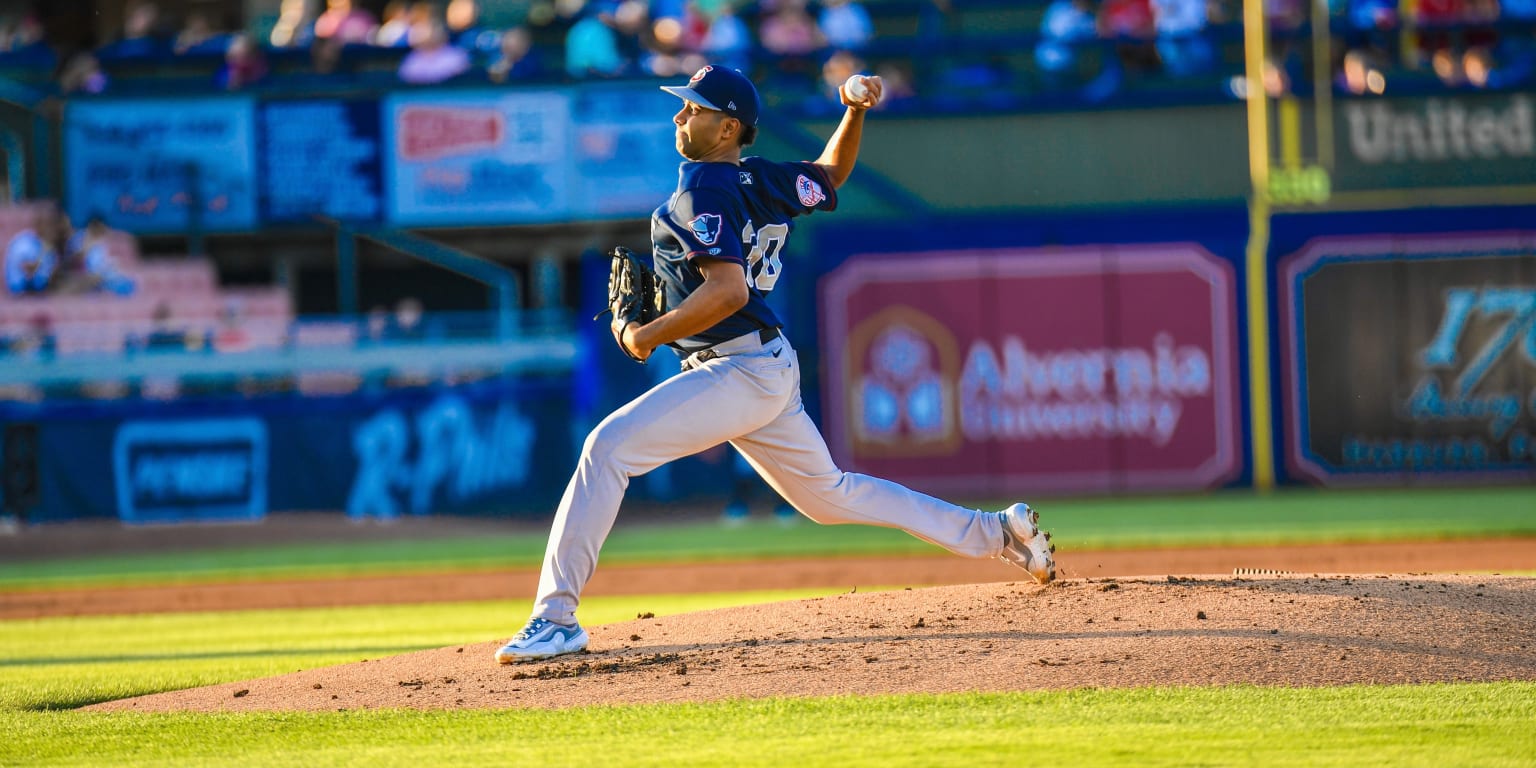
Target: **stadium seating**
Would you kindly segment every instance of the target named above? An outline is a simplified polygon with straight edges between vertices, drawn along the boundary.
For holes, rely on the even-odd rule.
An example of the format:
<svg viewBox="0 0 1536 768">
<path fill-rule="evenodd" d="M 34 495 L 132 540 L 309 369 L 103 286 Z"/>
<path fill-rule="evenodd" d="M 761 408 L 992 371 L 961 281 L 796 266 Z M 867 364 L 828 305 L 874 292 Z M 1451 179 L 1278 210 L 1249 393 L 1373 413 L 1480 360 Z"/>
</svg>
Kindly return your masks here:
<svg viewBox="0 0 1536 768">
<path fill-rule="evenodd" d="M 135 237 L 117 230 L 108 235 L 108 248 L 121 271 L 135 282 L 135 290 L 127 297 L 108 292 L 16 296 L 0 290 L 0 355 L 6 354 L 14 341 L 42 334 L 53 337 L 53 354 L 122 353 L 134 339 L 144 338 L 160 324 L 212 340 L 238 325 L 241 343 L 220 348 L 226 351 L 279 347 L 288 341 L 295 308 L 287 290 L 280 286 L 223 288 L 212 259 L 199 256 L 142 258 Z M 0 243 L 7 243 L 19 232 L 32 226 L 38 215 L 57 213 L 56 203 L 44 200 L 0 206 Z"/>
</svg>

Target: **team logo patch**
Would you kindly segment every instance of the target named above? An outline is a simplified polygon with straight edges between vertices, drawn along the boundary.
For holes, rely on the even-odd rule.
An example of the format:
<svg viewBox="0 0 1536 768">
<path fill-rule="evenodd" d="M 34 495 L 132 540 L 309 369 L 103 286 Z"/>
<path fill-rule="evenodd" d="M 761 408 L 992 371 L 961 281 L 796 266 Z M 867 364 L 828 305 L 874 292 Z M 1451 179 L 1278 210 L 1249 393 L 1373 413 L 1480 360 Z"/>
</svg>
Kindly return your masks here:
<svg viewBox="0 0 1536 768">
<path fill-rule="evenodd" d="M 720 235 L 722 219 L 721 215 L 706 213 L 697 216 L 689 222 L 689 227 L 696 238 L 706 246 L 715 244 Z"/>
<path fill-rule="evenodd" d="M 712 66 L 706 65 L 695 73 L 690 80 L 690 85 L 704 78 L 706 74 L 712 70 Z"/>
<path fill-rule="evenodd" d="M 745 185 L 751 185 L 753 182 L 751 173 L 746 171 L 741 171 L 739 174 L 739 183 Z"/>
<path fill-rule="evenodd" d="M 799 200 L 805 207 L 813 207 L 827 198 L 819 184 L 802 173 L 796 180 L 796 188 Z"/>
</svg>

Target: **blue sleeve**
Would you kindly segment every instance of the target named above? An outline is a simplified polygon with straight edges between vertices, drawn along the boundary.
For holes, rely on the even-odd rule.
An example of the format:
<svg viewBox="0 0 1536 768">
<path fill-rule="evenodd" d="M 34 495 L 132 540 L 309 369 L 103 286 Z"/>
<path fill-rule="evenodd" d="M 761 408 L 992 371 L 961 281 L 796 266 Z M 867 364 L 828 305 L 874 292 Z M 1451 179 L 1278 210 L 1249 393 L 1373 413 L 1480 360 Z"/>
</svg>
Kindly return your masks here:
<svg viewBox="0 0 1536 768">
<path fill-rule="evenodd" d="M 815 211 L 834 211 L 838 201 L 836 188 L 822 168 L 811 162 L 791 162 L 778 164 L 779 178 L 775 187 L 786 204 L 799 215 L 809 214 Z"/>
<path fill-rule="evenodd" d="M 679 192 L 672 209 L 671 218 L 689 260 L 700 256 L 746 264 L 739 232 L 745 225 L 746 217 L 737 202 L 710 190 L 696 189 Z"/>
</svg>

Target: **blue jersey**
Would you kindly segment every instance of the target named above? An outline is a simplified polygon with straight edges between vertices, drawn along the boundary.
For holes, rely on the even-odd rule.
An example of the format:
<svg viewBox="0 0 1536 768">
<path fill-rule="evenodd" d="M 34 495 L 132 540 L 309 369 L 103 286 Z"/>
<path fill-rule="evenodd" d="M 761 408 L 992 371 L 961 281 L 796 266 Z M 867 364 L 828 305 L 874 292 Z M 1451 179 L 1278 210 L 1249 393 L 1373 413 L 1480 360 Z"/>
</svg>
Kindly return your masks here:
<svg viewBox="0 0 1536 768">
<path fill-rule="evenodd" d="M 690 162 L 680 164 L 678 190 L 653 213 L 651 229 L 655 270 L 665 285 L 667 307 L 676 307 L 705 281 L 694 259 L 703 258 L 735 262 L 745 267 L 750 299 L 742 309 L 703 332 L 674 342 L 670 345 L 686 354 L 758 330 L 782 325 L 765 301 L 783 271 L 782 256 L 796 217 L 817 210 L 835 210 L 837 193 L 823 170 L 811 162 L 776 163 L 757 157 L 746 157 L 739 164 Z"/>
</svg>

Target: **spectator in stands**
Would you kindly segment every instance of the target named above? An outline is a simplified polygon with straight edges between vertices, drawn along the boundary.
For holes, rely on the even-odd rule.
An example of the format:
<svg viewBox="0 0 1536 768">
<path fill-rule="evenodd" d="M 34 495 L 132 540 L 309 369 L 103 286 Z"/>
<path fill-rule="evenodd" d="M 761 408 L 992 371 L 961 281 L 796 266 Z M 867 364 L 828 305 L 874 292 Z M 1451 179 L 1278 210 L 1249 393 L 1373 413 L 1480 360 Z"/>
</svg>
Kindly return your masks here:
<svg viewBox="0 0 1536 768">
<path fill-rule="evenodd" d="M 819 25 L 828 45 L 838 49 L 856 51 L 863 50 L 874 36 L 873 23 L 867 10 L 856 0 L 824 0 L 818 20 Z"/>
<path fill-rule="evenodd" d="M 39 312 L 30 319 L 22 331 L 8 340 L 7 351 L 10 355 L 49 358 L 56 352 L 56 337 L 53 330 L 52 317 L 45 312 Z M 15 399 L 14 393 L 10 393 L 9 399 Z"/>
<path fill-rule="evenodd" d="M 826 47 L 826 38 L 816 21 L 806 10 L 806 0 L 780 0 L 776 7 L 763 18 L 758 30 L 759 40 L 763 48 L 775 57 L 774 68 L 779 76 L 798 81 L 814 71 L 819 71 L 819 63 L 814 60 L 814 54 Z"/>
<path fill-rule="evenodd" d="M 68 58 L 59 75 L 59 90 L 61 94 L 99 94 L 106 91 L 110 82 L 100 65 L 98 58 L 91 51 L 79 51 Z"/>
<path fill-rule="evenodd" d="M 512 82 L 536 79 L 543 75 L 543 68 L 537 53 L 533 48 L 531 34 L 527 27 L 519 25 L 511 28 L 502 33 L 499 43 L 499 53 L 487 68 L 487 74 L 490 80 L 497 83 Z"/>
<path fill-rule="evenodd" d="M 1156 34 L 1156 49 L 1164 72 L 1175 77 L 1185 77 L 1209 72 L 1214 62 L 1214 50 L 1205 35 L 1207 23 L 1207 0 L 1151 0 Z"/>
<path fill-rule="evenodd" d="M 259 83 L 265 79 L 268 73 L 268 69 L 264 53 L 247 34 L 238 34 L 233 37 L 225 52 L 225 61 L 215 76 L 215 86 L 223 90 L 236 91 Z"/>
<path fill-rule="evenodd" d="M 1109 41 L 1113 41 L 1119 65 L 1128 73 L 1141 73 L 1155 71 L 1158 65 L 1157 54 L 1153 41 L 1156 37 L 1155 22 L 1151 7 L 1150 0 L 1105 0 L 1100 7 L 1097 22 L 1099 38 Z"/>
<path fill-rule="evenodd" d="M 410 6 L 403 0 L 393 0 L 384 7 L 381 24 L 375 32 L 372 44 L 380 47 L 397 48 L 404 48 L 409 46 L 408 36 L 411 24 L 408 10 Z"/>
<path fill-rule="evenodd" d="M 188 15 L 184 26 L 176 35 L 172 44 L 172 51 L 177 54 L 216 52 L 222 50 L 229 42 L 226 36 L 216 31 L 207 14 L 201 11 L 193 10 Z"/>
<path fill-rule="evenodd" d="M 435 22 L 424 28 L 413 28 L 412 33 L 412 51 L 402 59 L 397 75 L 404 82 L 414 84 L 432 84 L 444 82 L 467 72 L 472 67 L 469 55 L 463 49 L 450 45 L 446 28 L 441 24 Z"/>
<path fill-rule="evenodd" d="M 817 91 L 807 96 L 802 105 L 802 109 L 806 114 L 817 115 L 841 114 L 843 110 L 838 94 L 838 89 L 853 75 L 863 73 L 867 64 L 854 53 L 847 51 L 837 51 L 827 58 L 822 67 L 822 74 Z"/>
<path fill-rule="evenodd" d="M 58 264 L 57 248 L 58 230 L 56 215 L 49 211 L 42 211 L 35 216 L 33 226 L 22 230 L 15 235 L 7 245 L 5 256 L 5 271 L 8 290 L 14 295 L 44 293 L 49 287 Z"/>
<path fill-rule="evenodd" d="M 445 18 L 451 44 L 469 52 L 473 58 L 479 61 L 485 61 L 498 54 L 499 40 L 500 35 L 494 30 L 488 29 L 481 24 L 481 9 L 477 0 L 450 0 L 446 8 Z"/>
<path fill-rule="evenodd" d="M 327 0 L 327 10 L 314 21 L 314 35 L 319 38 L 336 39 L 345 44 L 371 43 L 377 26 L 377 21 L 371 13 L 364 9 L 356 7 L 351 0 Z"/>
<path fill-rule="evenodd" d="M 659 77 L 671 77 L 684 73 L 691 74 L 709 63 L 692 46 L 687 38 L 682 20 L 674 17 L 661 17 L 652 21 L 650 32 L 640 38 L 644 50 L 641 56 L 641 68 L 645 73 Z"/>
<path fill-rule="evenodd" d="M 707 11 L 694 2 L 692 10 L 687 18 L 705 20 L 704 33 L 698 47 L 708 60 L 744 72 L 750 69 L 750 59 L 753 42 L 752 33 L 746 23 L 737 13 L 734 3 L 729 0 L 714 5 L 713 11 Z"/>
<path fill-rule="evenodd" d="M 1364 58 L 1357 61 L 1368 59 L 1385 59 L 1395 45 L 1396 29 L 1398 25 L 1397 0 L 1345 0 L 1346 6 L 1344 16 L 1344 44 L 1347 51 L 1361 51 Z"/>
<path fill-rule="evenodd" d="M 232 298 L 227 300 L 221 308 L 218 325 L 212 335 L 211 347 L 214 351 L 222 353 L 244 352 L 253 348 L 253 339 L 249 331 L 245 326 L 243 307 L 240 301 Z"/>
<path fill-rule="evenodd" d="M 1379 54 L 1373 48 L 1362 48 L 1349 51 L 1344 55 L 1339 72 L 1335 79 L 1335 84 L 1338 89 L 1356 95 L 1372 94 L 1379 95 L 1385 91 L 1385 76 L 1382 63 L 1378 59 Z"/>
<path fill-rule="evenodd" d="M 150 330 L 133 346 L 146 351 L 189 351 L 202 349 L 204 341 L 202 336 L 174 320 L 173 311 L 169 300 L 160 300 L 153 310 Z"/>
<path fill-rule="evenodd" d="M 573 78 L 612 77 L 624 74 L 629 64 L 621 54 L 613 11 L 617 7 L 603 0 L 595 0 L 587 5 L 587 9 L 569 30 L 565 38 L 566 72 Z"/>
<path fill-rule="evenodd" d="M 140 2 L 127 8 L 122 36 L 117 40 L 100 49 L 99 54 L 102 58 L 127 59 L 150 57 L 165 53 L 168 49 L 160 25 L 159 7 L 151 2 Z"/>
<path fill-rule="evenodd" d="M 86 226 L 76 231 L 68 240 L 64 250 L 65 256 L 59 279 L 59 291 L 65 293 L 79 293 L 101 291 L 130 296 L 136 288 L 135 281 L 121 271 L 111 253 L 108 239 L 110 231 L 102 216 L 93 214 L 89 218 Z"/>
<path fill-rule="evenodd" d="M 269 39 L 270 45 L 277 48 L 300 47 L 307 47 L 315 37 L 315 20 L 311 15 L 308 0 L 281 0 L 279 17 L 272 30 Z"/>
<path fill-rule="evenodd" d="M 1048 85 L 1061 85 L 1070 80 L 1078 64 L 1080 47 L 1097 37 L 1094 10 L 1094 0 L 1052 0 L 1041 17 L 1040 40 L 1034 51 L 1035 61 L 1041 75 Z"/>
</svg>

